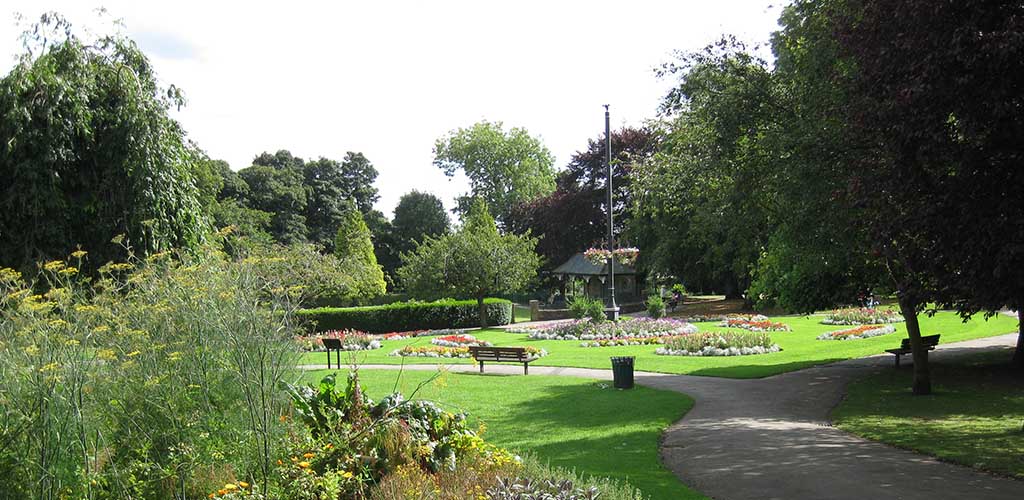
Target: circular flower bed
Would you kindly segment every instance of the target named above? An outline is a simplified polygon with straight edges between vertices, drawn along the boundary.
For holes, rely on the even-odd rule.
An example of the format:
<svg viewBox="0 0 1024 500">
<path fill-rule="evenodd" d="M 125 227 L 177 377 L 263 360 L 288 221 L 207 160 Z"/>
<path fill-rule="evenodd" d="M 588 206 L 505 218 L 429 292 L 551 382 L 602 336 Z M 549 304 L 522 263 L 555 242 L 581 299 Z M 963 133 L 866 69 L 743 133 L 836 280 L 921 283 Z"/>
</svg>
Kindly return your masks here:
<svg viewBox="0 0 1024 500">
<path fill-rule="evenodd" d="M 644 337 L 640 338 L 632 337 L 622 337 L 618 338 L 603 339 L 588 341 L 584 341 L 580 343 L 580 347 L 600 347 L 623 346 L 649 345 L 662 344 L 667 337 Z"/>
<path fill-rule="evenodd" d="M 904 318 L 898 314 L 895 310 L 889 309 L 861 308 L 848 308 L 834 310 L 827 314 L 825 318 L 821 321 L 822 324 L 839 325 L 872 325 L 894 323 L 904 321 Z"/>
<path fill-rule="evenodd" d="M 688 356 L 732 356 L 762 354 L 781 351 L 777 344 L 772 343 L 768 334 L 760 332 L 710 332 L 666 338 L 664 345 L 654 352 L 659 355 Z"/>
<path fill-rule="evenodd" d="M 464 334 L 467 330 L 463 329 L 438 329 L 434 330 L 421 330 L 402 332 L 394 332 L 377 335 L 376 337 L 381 340 L 404 340 L 418 337 L 435 336 L 458 335 Z"/>
<path fill-rule="evenodd" d="M 480 346 L 492 346 L 493 344 L 489 342 L 477 339 L 474 336 L 466 334 L 462 334 L 458 335 L 450 335 L 432 338 L 430 343 L 445 347 L 457 347 Z"/>
<path fill-rule="evenodd" d="M 470 358 L 470 353 L 468 347 L 452 347 L 430 346 L 407 346 L 393 351 L 388 356 L 415 357 L 452 358 Z"/>
<path fill-rule="evenodd" d="M 630 318 L 616 322 L 608 321 L 597 323 L 586 320 L 575 320 L 536 328 L 519 330 L 529 334 L 529 338 L 541 340 L 594 340 L 624 338 L 640 338 L 661 337 L 697 333 L 697 327 L 684 321 L 668 319 Z"/>
<path fill-rule="evenodd" d="M 415 357 L 448 358 L 471 358 L 469 347 L 420 346 L 406 346 L 392 351 L 388 356 Z M 523 348 L 532 360 L 549 355 L 546 350 L 528 346 Z"/>
<path fill-rule="evenodd" d="M 868 338 L 878 336 L 889 334 L 895 332 L 895 328 L 890 325 L 863 325 L 844 330 L 828 332 L 818 336 L 817 340 L 848 340 Z"/>
<path fill-rule="evenodd" d="M 377 339 L 363 332 L 355 330 L 333 330 L 314 335 L 298 337 L 295 339 L 303 350 L 319 352 L 326 350 L 322 341 L 324 339 L 337 339 L 342 341 L 342 350 L 348 351 L 371 350 L 382 348 L 381 342 Z"/>
<path fill-rule="evenodd" d="M 724 319 L 718 326 L 725 327 L 740 328 L 756 332 L 773 331 L 790 331 L 790 327 L 782 323 L 769 321 L 768 317 L 761 315 L 753 315 L 749 316 L 730 316 Z"/>
</svg>

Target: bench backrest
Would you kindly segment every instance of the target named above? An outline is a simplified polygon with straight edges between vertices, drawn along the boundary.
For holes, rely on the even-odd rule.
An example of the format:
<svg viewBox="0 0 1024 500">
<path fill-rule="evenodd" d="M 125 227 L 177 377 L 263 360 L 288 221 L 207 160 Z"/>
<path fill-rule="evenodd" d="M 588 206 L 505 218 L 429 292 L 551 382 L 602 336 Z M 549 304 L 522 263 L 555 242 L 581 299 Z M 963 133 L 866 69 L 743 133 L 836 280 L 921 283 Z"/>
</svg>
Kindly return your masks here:
<svg viewBox="0 0 1024 500">
<path fill-rule="evenodd" d="M 523 347 L 496 347 L 470 346 L 469 348 L 472 356 L 477 360 L 490 361 L 525 361 L 528 357 Z"/>
<path fill-rule="evenodd" d="M 924 347 L 932 347 L 936 346 L 939 342 L 940 334 L 925 336 L 921 337 L 921 340 Z M 911 347 L 910 338 L 906 338 L 902 340 L 901 349 L 910 349 Z"/>
<path fill-rule="evenodd" d="M 332 338 L 323 338 L 320 339 L 324 346 L 328 349 L 333 349 L 342 350 L 342 342 L 340 339 Z"/>
</svg>

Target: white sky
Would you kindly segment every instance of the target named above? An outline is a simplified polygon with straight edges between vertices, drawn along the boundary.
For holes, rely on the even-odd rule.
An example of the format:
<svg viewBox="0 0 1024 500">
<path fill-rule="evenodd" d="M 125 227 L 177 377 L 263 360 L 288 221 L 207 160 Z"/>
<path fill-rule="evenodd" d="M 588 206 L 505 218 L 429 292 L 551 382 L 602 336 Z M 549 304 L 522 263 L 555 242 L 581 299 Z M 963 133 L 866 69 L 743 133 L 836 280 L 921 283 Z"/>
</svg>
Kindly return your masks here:
<svg viewBox="0 0 1024 500">
<path fill-rule="evenodd" d="M 378 169 L 379 208 L 389 216 L 400 196 L 412 189 L 436 193 L 450 209 L 455 196 L 467 190 L 465 179 L 449 180 L 431 161 L 434 141 L 454 128 L 468 126 L 482 119 L 523 127 L 541 138 L 556 157 L 556 167 L 562 168 L 572 154 L 603 133 L 603 104 L 611 104 L 612 126 L 637 125 L 655 116 L 657 105 L 672 83 L 655 78 L 653 68 L 669 60 L 673 49 L 695 50 L 729 32 L 750 43 L 765 42 L 776 26 L 781 0 L 645 1 L 382 1 L 286 2 L 5 0 L 0 8 L 0 71 L 6 74 L 20 50 L 15 12 L 34 22 L 43 11 L 59 11 L 79 27 L 96 24 L 95 8 L 102 6 L 125 23 L 128 33 L 151 58 L 162 81 L 184 88 L 189 105 L 175 114 L 193 139 L 213 157 L 227 160 L 235 170 L 245 167 L 259 152 L 286 149 L 303 158 L 323 156 L 340 160 L 347 151 L 362 151 Z"/>
</svg>

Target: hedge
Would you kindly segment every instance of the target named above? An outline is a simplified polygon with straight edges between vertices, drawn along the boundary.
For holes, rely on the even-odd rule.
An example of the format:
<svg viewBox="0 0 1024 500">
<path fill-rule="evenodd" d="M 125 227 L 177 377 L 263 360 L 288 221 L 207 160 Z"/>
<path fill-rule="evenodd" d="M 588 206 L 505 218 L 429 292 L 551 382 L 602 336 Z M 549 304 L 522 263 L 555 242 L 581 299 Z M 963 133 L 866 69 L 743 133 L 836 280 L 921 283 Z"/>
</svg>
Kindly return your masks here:
<svg viewBox="0 0 1024 500">
<path fill-rule="evenodd" d="M 447 299 L 433 302 L 403 302 L 384 305 L 341 308 L 320 308 L 298 310 L 300 319 L 307 320 L 314 331 L 324 331 L 342 329 L 355 329 L 369 333 L 383 333 L 430 329 L 479 327 L 478 306 L 476 300 L 458 300 Z M 489 298 L 484 300 L 489 326 L 510 324 L 512 317 L 512 304 L 509 300 Z"/>
</svg>

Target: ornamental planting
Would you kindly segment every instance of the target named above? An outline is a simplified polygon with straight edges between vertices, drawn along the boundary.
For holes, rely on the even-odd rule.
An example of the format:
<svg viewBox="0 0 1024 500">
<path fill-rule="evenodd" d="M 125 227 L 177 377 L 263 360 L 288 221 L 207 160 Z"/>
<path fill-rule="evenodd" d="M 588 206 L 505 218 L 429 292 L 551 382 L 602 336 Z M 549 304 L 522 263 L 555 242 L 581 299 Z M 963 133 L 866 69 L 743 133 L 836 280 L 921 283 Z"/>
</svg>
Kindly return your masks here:
<svg viewBox="0 0 1024 500">
<path fill-rule="evenodd" d="M 624 338 L 642 338 L 659 337 L 688 334 L 697 332 L 697 327 L 687 322 L 671 319 L 630 318 L 615 322 L 608 321 L 597 323 L 587 320 L 576 320 L 527 329 L 517 330 L 529 334 L 530 339 L 547 340 L 594 340 Z"/>
<path fill-rule="evenodd" d="M 766 333 L 760 332 L 707 332 L 666 338 L 664 346 L 656 349 L 655 353 L 659 355 L 686 356 L 733 356 L 763 354 L 781 351 L 777 344 L 772 343 L 770 336 Z"/>
<path fill-rule="evenodd" d="M 827 314 L 825 318 L 821 321 L 822 324 L 839 325 L 871 325 L 895 323 L 904 321 L 904 318 L 891 309 L 861 308 L 848 308 L 834 310 Z"/>
<path fill-rule="evenodd" d="M 856 327 L 848 329 L 828 332 L 818 336 L 816 340 L 850 340 L 868 338 L 889 334 L 895 332 L 895 328 L 890 325 L 861 325 Z"/>
</svg>

